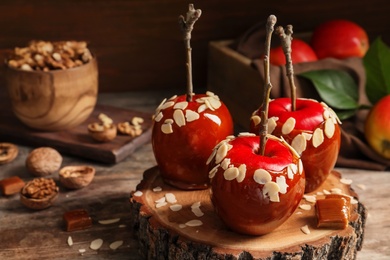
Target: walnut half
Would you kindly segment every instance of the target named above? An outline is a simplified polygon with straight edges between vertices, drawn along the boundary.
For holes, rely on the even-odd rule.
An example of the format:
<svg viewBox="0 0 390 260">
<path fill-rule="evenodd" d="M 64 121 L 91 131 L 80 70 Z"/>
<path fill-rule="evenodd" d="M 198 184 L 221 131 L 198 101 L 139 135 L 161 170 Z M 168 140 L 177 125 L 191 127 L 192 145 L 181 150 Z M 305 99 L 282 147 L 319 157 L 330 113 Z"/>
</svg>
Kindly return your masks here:
<svg viewBox="0 0 390 260">
<path fill-rule="evenodd" d="M 0 143 L 0 165 L 8 163 L 12 161 L 17 157 L 18 153 L 18 149 L 16 145 L 9 143 Z"/>
<path fill-rule="evenodd" d="M 59 192 L 59 189 L 53 179 L 49 178 L 36 178 L 26 184 L 22 189 L 20 198 L 22 203 L 29 208 L 34 209 L 44 209 L 51 206 L 52 204 L 58 196 Z"/>
</svg>

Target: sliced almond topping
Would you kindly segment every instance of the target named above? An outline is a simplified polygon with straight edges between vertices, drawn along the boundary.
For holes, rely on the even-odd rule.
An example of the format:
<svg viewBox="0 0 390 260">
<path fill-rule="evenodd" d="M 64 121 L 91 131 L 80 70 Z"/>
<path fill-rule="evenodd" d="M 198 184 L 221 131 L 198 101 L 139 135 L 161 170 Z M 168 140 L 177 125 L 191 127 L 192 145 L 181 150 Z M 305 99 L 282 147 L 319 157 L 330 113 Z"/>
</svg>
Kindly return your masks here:
<svg viewBox="0 0 390 260">
<path fill-rule="evenodd" d="M 256 136 L 256 134 L 247 132 L 242 132 L 238 134 L 239 137 L 244 136 Z"/>
<path fill-rule="evenodd" d="M 299 134 L 292 140 L 291 145 L 296 151 L 297 153 L 301 155 L 306 149 L 307 143 L 306 138 L 301 134 Z"/>
<path fill-rule="evenodd" d="M 263 169 L 257 169 L 254 173 L 253 177 L 256 183 L 262 184 L 266 184 L 266 183 L 271 181 L 272 179 L 272 178 L 269 172 Z"/>
<path fill-rule="evenodd" d="M 335 132 L 335 125 L 333 121 L 331 121 L 333 120 L 329 118 L 327 119 L 326 119 L 324 127 L 324 131 L 325 135 L 329 138 L 332 138 Z"/>
<path fill-rule="evenodd" d="M 236 179 L 238 183 L 239 182 L 240 183 L 245 179 L 246 173 L 247 167 L 246 169 L 246 164 L 242 164 L 238 167 L 239 173 L 239 174 Z"/>
<path fill-rule="evenodd" d="M 309 233 L 310 235 L 310 230 L 308 226 L 309 225 L 304 225 L 306 226 L 302 226 L 300 229 L 303 233 L 308 235 Z"/>
<path fill-rule="evenodd" d="M 206 95 L 212 97 L 216 95 L 211 91 L 206 91 Z"/>
<path fill-rule="evenodd" d="M 176 103 L 172 101 L 169 101 L 165 103 L 161 106 L 161 110 L 163 110 L 167 108 L 171 107 Z"/>
<path fill-rule="evenodd" d="M 299 159 L 298 162 L 298 173 L 301 174 L 302 174 L 304 169 L 303 164 L 301 159 Z"/>
<path fill-rule="evenodd" d="M 307 211 L 311 209 L 311 205 L 307 204 L 300 204 L 299 207 L 300 209 L 305 210 Z"/>
<path fill-rule="evenodd" d="M 255 115 L 251 117 L 251 121 L 253 121 L 254 126 L 256 126 L 260 124 L 261 122 L 261 118 L 257 115 Z"/>
<path fill-rule="evenodd" d="M 215 110 L 211 104 L 209 100 L 210 99 L 205 99 L 204 101 L 207 108 L 213 111 Z"/>
<path fill-rule="evenodd" d="M 186 110 L 185 113 L 186 113 L 185 115 L 187 122 L 191 122 L 196 120 L 199 119 L 200 116 L 199 115 L 197 112 L 190 110 Z"/>
<path fill-rule="evenodd" d="M 278 202 L 280 201 L 278 193 L 279 193 L 280 189 L 279 185 L 277 183 L 270 181 L 266 183 L 263 188 L 263 195 L 267 195 L 267 193 L 270 198 L 270 201 L 274 202 Z"/>
<path fill-rule="evenodd" d="M 277 126 L 277 122 L 278 118 L 276 117 L 272 117 L 268 119 L 268 133 L 271 134 L 272 134 L 272 133 L 276 127 Z"/>
<path fill-rule="evenodd" d="M 174 122 L 174 120 L 169 118 L 165 120 L 164 123 L 169 124 L 173 124 Z"/>
<path fill-rule="evenodd" d="M 163 113 L 161 112 L 159 112 L 154 119 L 156 122 L 160 122 L 163 117 Z"/>
<path fill-rule="evenodd" d="M 324 137 L 323 130 L 319 128 L 318 128 L 314 131 L 312 141 L 313 147 L 317 148 L 319 146 L 323 143 L 324 139 Z"/>
<path fill-rule="evenodd" d="M 218 170 L 218 167 L 221 165 L 219 164 L 217 165 L 210 170 L 209 172 L 209 176 L 210 180 L 212 177 L 213 179 Z"/>
<path fill-rule="evenodd" d="M 330 113 L 328 109 L 324 109 L 323 113 L 323 117 L 326 121 L 330 116 Z"/>
<path fill-rule="evenodd" d="M 176 124 L 180 127 L 185 125 L 186 123 L 185 117 L 183 111 L 179 109 L 176 109 L 173 114 L 173 118 Z"/>
<path fill-rule="evenodd" d="M 85 253 L 86 251 L 86 249 L 82 248 L 78 250 L 81 254 Z"/>
<path fill-rule="evenodd" d="M 296 123 L 296 122 L 295 118 L 291 117 L 290 118 L 289 117 L 283 125 L 282 128 L 282 134 L 285 135 L 289 134 L 294 128 Z"/>
<path fill-rule="evenodd" d="M 222 161 L 221 165 L 222 169 L 226 170 L 227 169 L 228 169 L 231 162 L 231 159 L 230 158 L 226 158 Z"/>
<path fill-rule="evenodd" d="M 174 205 L 170 205 L 170 209 L 175 212 L 181 210 L 182 209 L 182 205 L 178 204 L 172 204 Z"/>
<path fill-rule="evenodd" d="M 341 178 L 340 181 L 342 184 L 348 185 L 352 184 L 353 180 L 352 182 L 352 179 Z"/>
<path fill-rule="evenodd" d="M 143 195 L 143 192 L 141 191 L 136 191 L 136 193 L 135 191 L 133 195 L 136 197 L 139 197 Z"/>
<path fill-rule="evenodd" d="M 152 189 L 154 193 L 155 192 L 161 192 L 162 191 L 162 187 L 158 186 L 157 186 Z"/>
<path fill-rule="evenodd" d="M 162 107 L 165 103 L 167 99 L 165 99 L 167 98 L 163 99 L 159 105 L 157 106 L 156 111 L 157 112 L 159 112 L 162 108 Z"/>
<path fill-rule="evenodd" d="M 287 187 L 288 189 L 289 185 L 287 185 L 285 176 L 280 176 L 276 178 L 276 183 L 278 184 L 280 191 L 280 193 L 285 194 L 287 193 Z"/>
<path fill-rule="evenodd" d="M 202 105 L 198 107 L 197 112 L 200 113 L 204 112 L 207 108 L 206 104 L 202 104 Z"/>
<path fill-rule="evenodd" d="M 90 249 L 94 250 L 98 250 L 103 244 L 103 240 L 101 239 L 96 239 L 92 241 L 90 245 Z"/>
<path fill-rule="evenodd" d="M 219 116 L 213 114 L 205 113 L 204 112 L 204 116 L 209 119 L 215 123 L 220 126 L 222 122 Z"/>
<path fill-rule="evenodd" d="M 201 217 L 204 215 L 204 214 L 200 208 L 198 207 L 194 207 L 190 209 L 192 210 L 191 211 L 196 215 L 194 216 Z"/>
<path fill-rule="evenodd" d="M 73 240 L 71 236 L 68 236 L 67 242 L 69 246 L 72 246 L 73 244 Z"/>
<path fill-rule="evenodd" d="M 185 223 L 186 226 L 194 227 L 196 226 L 200 226 L 204 223 L 200 220 L 196 219 L 192 220 L 191 220 Z"/>
<path fill-rule="evenodd" d="M 304 194 L 303 197 L 306 201 L 312 203 L 316 203 L 316 197 L 312 195 L 308 195 Z"/>
<path fill-rule="evenodd" d="M 161 199 L 155 200 L 155 203 L 159 203 L 166 202 L 166 200 L 165 196 L 163 197 L 159 198 Z"/>
<path fill-rule="evenodd" d="M 201 202 L 200 201 L 196 201 L 198 202 L 194 202 L 191 206 L 191 210 L 193 208 L 199 208 L 201 206 Z"/>
<path fill-rule="evenodd" d="M 173 133 L 172 124 L 168 123 L 165 123 L 161 125 L 161 131 L 165 134 L 169 134 Z"/>
<path fill-rule="evenodd" d="M 112 218 L 114 219 L 99 220 L 98 222 L 101 224 L 106 225 L 116 223 L 120 221 L 120 218 Z"/>
<path fill-rule="evenodd" d="M 169 97 L 169 100 L 173 100 L 177 98 L 177 95 L 173 95 L 170 99 Z"/>
<path fill-rule="evenodd" d="M 327 190 L 324 189 L 323 192 L 326 196 L 327 195 L 331 194 L 331 192 Z"/>
<path fill-rule="evenodd" d="M 163 201 L 165 202 L 156 203 L 155 207 L 158 208 L 160 208 L 167 205 L 167 202 Z"/>
<path fill-rule="evenodd" d="M 181 101 L 183 102 L 179 102 L 175 104 L 173 108 L 175 109 L 179 109 L 183 110 L 188 106 L 188 102 L 186 101 Z"/>
<path fill-rule="evenodd" d="M 307 141 L 310 141 L 312 137 L 312 134 L 304 132 L 300 133 L 304 136 Z"/>
<path fill-rule="evenodd" d="M 219 147 L 216 154 L 215 163 L 217 163 L 217 164 L 221 162 L 226 156 L 228 151 L 228 147 L 226 143 L 227 142 L 223 143 L 219 146 Z"/>
<path fill-rule="evenodd" d="M 166 193 L 165 196 L 167 202 L 171 204 L 173 204 L 177 202 L 175 195 L 172 193 Z"/>
<path fill-rule="evenodd" d="M 342 194 L 342 190 L 338 188 L 333 188 L 329 191 L 333 194 Z"/>
<path fill-rule="evenodd" d="M 238 177 L 239 173 L 239 171 L 237 167 L 233 167 L 226 169 L 224 172 L 224 178 L 229 181 L 234 179 Z"/>
<path fill-rule="evenodd" d="M 215 96 L 209 99 L 209 101 L 211 106 L 215 109 L 216 109 L 220 108 L 222 104 L 220 100 L 216 98 L 218 96 Z"/>
<path fill-rule="evenodd" d="M 206 162 L 206 165 L 209 165 L 211 161 L 212 161 L 215 156 L 217 152 L 217 150 L 215 147 L 212 151 L 212 152 Z"/>
<path fill-rule="evenodd" d="M 113 242 L 109 245 L 110 249 L 115 250 L 121 246 L 123 245 L 123 240 L 120 240 Z"/>
</svg>

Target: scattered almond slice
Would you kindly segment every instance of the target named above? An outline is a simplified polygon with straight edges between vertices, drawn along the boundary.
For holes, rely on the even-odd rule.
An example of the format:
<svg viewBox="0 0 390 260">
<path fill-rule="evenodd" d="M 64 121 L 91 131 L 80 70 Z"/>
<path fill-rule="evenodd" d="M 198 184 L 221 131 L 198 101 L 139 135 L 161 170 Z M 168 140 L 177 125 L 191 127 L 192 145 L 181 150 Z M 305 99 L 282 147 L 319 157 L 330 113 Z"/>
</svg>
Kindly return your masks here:
<svg viewBox="0 0 390 260">
<path fill-rule="evenodd" d="M 98 250 L 103 244 L 103 240 L 101 239 L 96 239 L 92 241 L 90 245 L 90 249 L 94 250 Z"/>
<path fill-rule="evenodd" d="M 162 190 L 163 189 L 159 186 L 153 188 L 153 192 L 161 192 Z"/>
<path fill-rule="evenodd" d="M 87 250 L 82 248 L 78 250 L 80 254 L 81 253 L 82 254 L 86 252 L 86 251 Z"/>
<path fill-rule="evenodd" d="M 123 245 L 123 240 L 120 240 L 113 242 L 109 245 L 110 249 L 115 250 L 121 246 Z"/>
<path fill-rule="evenodd" d="M 115 223 L 120 221 L 120 218 L 115 218 L 113 219 L 100 220 L 98 221 L 100 224 L 104 224 L 103 225 Z"/>
<path fill-rule="evenodd" d="M 141 191 L 136 191 L 133 195 L 137 197 L 139 197 L 143 195 L 143 192 Z"/>
<path fill-rule="evenodd" d="M 165 196 L 166 201 L 171 204 L 173 204 L 177 202 L 175 195 L 172 193 L 166 193 Z"/>
<path fill-rule="evenodd" d="M 186 226 L 192 227 L 199 226 L 203 225 L 203 222 L 201 220 L 195 219 L 193 220 L 191 220 L 185 223 Z"/>
<path fill-rule="evenodd" d="M 342 184 L 348 185 L 352 184 L 353 181 L 351 179 L 341 178 L 340 181 Z"/>
<path fill-rule="evenodd" d="M 299 208 L 303 210 L 306 210 L 307 211 L 311 209 L 311 205 L 307 204 L 302 204 L 298 206 L 300 207 Z"/>
<path fill-rule="evenodd" d="M 73 240 L 71 236 L 69 236 L 67 240 L 68 245 L 71 246 L 73 245 Z"/>
<path fill-rule="evenodd" d="M 160 208 L 168 204 L 166 203 L 168 202 L 163 201 L 165 202 L 156 203 L 155 207 L 158 208 Z"/>
<path fill-rule="evenodd" d="M 176 212 L 177 211 L 181 210 L 182 209 L 182 205 L 180 204 L 172 204 L 174 205 L 170 205 L 170 208 L 171 210 Z"/>
<path fill-rule="evenodd" d="M 196 202 L 191 205 L 191 209 L 195 208 L 199 208 L 201 206 L 201 202 L 199 201 L 197 202 Z"/>
<path fill-rule="evenodd" d="M 316 201 L 316 197 L 312 195 L 303 195 L 303 198 L 307 201 L 311 203 L 315 203 Z"/>
<path fill-rule="evenodd" d="M 204 215 L 204 214 L 200 208 L 199 207 L 195 207 L 190 210 L 196 215 L 194 216 L 200 217 Z"/>
<path fill-rule="evenodd" d="M 306 226 L 302 226 L 300 229 L 303 233 L 308 235 L 308 234 L 312 233 L 311 232 L 308 226 L 308 225 L 304 225 Z"/>
</svg>

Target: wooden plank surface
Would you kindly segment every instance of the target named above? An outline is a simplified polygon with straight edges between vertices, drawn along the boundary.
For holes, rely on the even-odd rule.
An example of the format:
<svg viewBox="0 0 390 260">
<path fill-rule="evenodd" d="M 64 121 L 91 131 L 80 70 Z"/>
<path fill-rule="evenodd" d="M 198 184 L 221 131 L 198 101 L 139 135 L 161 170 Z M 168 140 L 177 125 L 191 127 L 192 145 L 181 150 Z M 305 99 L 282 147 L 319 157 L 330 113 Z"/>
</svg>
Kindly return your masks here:
<svg viewBox="0 0 390 260">
<path fill-rule="evenodd" d="M 136 189 L 137 184 L 141 181 L 143 172 L 156 165 L 151 144 L 148 142 L 122 161 L 114 165 L 107 165 L 72 156 L 64 156 L 63 166 L 74 164 L 88 164 L 94 166 L 98 172 L 91 184 L 83 189 L 72 191 L 61 188 L 59 199 L 53 207 L 40 211 L 33 211 L 26 208 L 20 203 L 17 195 L 9 197 L 0 196 L 0 259 L 128 259 L 142 259 L 138 251 L 138 243 L 130 226 L 130 207 L 129 202 L 130 192 Z M 390 227 L 388 223 L 390 212 L 390 176 L 389 172 L 366 171 L 355 169 L 336 169 L 346 178 L 353 180 L 352 187 L 358 194 L 361 202 L 368 208 L 368 216 L 362 250 L 357 253 L 357 260 L 374 259 L 390 259 Z M 107 94 L 99 97 L 99 104 L 112 105 L 151 113 L 161 100 L 165 97 L 170 97 L 173 93 L 163 92 L 133 92 L 125 94 Z M 62 216 L 63 212 L 77 208 L 84 208 L 89 212 L 93 220 L 93 226 L 86 230 L 71 232 L 64 231 Z M 32 147 L 28 146 L 19 146 L 20 152 L 16 160 L 6 165 L 0 165 L 0 179 L 16 175 L 27 181 L 33 178 L 27 171 L 24 165 L 25 160 Z M 104 241 L 102 248 L 97 251 L 89 249 L 90 241 L 101 237 Z M 109 225 L 100 225 L 97 220 L 119 218 L 120 222 Z M 124 244 L 116 250 L 111 250 L 108 245 L 116 240 L 123 240 Z M 74 239 L 74 245 L 69 248 L 67 241 L 69 234 Z M 87 249 L 83 256 L 79 252 L 80 247 Z M 52 176 L 58 180 L 58 175 Z"/>
</svg>

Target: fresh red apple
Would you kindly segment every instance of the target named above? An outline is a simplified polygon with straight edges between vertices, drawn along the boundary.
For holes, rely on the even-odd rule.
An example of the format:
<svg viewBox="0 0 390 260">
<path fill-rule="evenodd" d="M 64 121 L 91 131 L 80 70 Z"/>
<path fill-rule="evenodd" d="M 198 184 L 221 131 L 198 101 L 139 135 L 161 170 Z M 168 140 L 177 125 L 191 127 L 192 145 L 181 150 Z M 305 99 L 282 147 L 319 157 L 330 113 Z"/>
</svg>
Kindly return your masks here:
<svg viewBox="0 0 390 260">
<path fill-rule="evenodd" d="M 348 20 L 330 20 L 319 25 L 314 31 L 311 40 L 311 45 L 317 55 L 318 59 L 321 59 L 329 57 L 340 59 L 344 59 L 350 57 L 363 57 L 369 48 L 369 40 L 366 32 L 360 25 Z"/>
<path fill-rule="evenodd" d="M 227 227 L 236 232 L 251 235 L 261 235 L 269 233 L 282 224 L 289 218 L 299 204 L 304 193 L 305 183 L 305 175 L 299 155 L 284 141 L 276 137 L 269 135 L 265 147 L 264 155 L 259 155 L 260 137 L 246 133 L 237 137 L 231 136 L 217 145 L 210 156 L 209 161 L 209 176 L 211 180 L 211 200 L 217 214 Z"/>
<path fill-rule="evenodd" d="M 292 53 L 291 52 L 292 59 L 292 64 L 305 62 L 318 61 L 317 56 L 311 46 L 305 42 L 299 39 L 294 39 L 294 40 L 291 45 Z M 283 50 L 281 46 L 279 46 L 270 49 L 270 63 L 276 66 L 281 66 L 286 64 L 286 61 L 285 56 Z"/>
<path fill-rule="evenodd" d="M 390 95 L 386 95 L 379 100 L 371 109 L 366 119 L 364 131 L 366 139 L 371 148 L 377 153 L 384 158 L 390 159 Z"/>
<path fill-rule="evenodd" d="M 219 100 L 218 96 L 210 92 L 204 94 L 192 95 L 192 101 L 186 101 L 186 95 L 176 96 L 162 102 L 155 112 L 152 134 L 152 141 L 153 151 L 160 171 L 164 181 L 180 189 L 207 189 L 209 183 L 208 172 L 206 162 L 215 145 L 233 133 L 233 122 L 230 114 L 226 106 Z"/>
<path fill-rule="evenodd" d="M 291 111 L 291 98 L 278 98 L 270 101 L 268 115 L 268 133 L 282 137 L 301 155 L 301 159 L 305 170 L 306 182 L 305 192 L 307 193 L 315 190 L 324 182 L 336 163 L 340 147 L 341 138 L 341 134 L 338 117 L 325 103 L 310 99 L 300 98 L 296 100 L 296 111 Z M 259 114 L 261 109 L 254 112 L 251 118 L 250 128 L 252 133 L 258 134 L 259 130 L 260 118 Z"/>
</svg>

